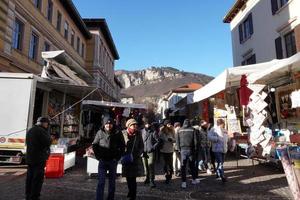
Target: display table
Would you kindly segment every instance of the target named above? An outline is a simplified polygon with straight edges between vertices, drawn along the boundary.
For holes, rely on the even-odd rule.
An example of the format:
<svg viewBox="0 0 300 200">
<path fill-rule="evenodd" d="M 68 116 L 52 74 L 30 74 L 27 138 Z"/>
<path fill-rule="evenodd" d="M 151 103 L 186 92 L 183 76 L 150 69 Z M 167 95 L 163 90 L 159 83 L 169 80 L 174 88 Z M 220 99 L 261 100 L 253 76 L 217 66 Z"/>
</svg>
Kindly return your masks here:
<svg viewBox="0 0 300 200">
<path fill-rule="evenodd" d="M 97 174 L 98 172 L 98 167 L 99 161 L 96 159 L 92 157 L 88 156 L 87 159 L 87 173 L 90 177 L 93 174 Z M 118 162 L 117 169 L 117 174 L 121 174 L 122 172 L 122 165 L 119 163 Z"/>
</svg>

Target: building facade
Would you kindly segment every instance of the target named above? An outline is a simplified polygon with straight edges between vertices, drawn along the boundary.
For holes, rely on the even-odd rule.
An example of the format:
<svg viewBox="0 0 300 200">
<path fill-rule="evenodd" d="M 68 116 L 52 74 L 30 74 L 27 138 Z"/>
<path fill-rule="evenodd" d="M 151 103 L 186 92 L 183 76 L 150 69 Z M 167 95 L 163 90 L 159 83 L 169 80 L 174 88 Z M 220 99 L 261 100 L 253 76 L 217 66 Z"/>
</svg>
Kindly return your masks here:
<svg viewBox="0 0 300 200">
<path fill-rule="evenodd" d="M 233 60 L 234 66 L 246 65 L 269 61 L 273 59 L 280 59 L 289 57 L 300 51 L 300 1 L 296 0 L 237 0 L 233 6 L 224 18 L 223 23 L 229 23 L 231 32 L 232 42 Z"/>
<path fill-rule="evenodd" d="M 72 2 L 73 1 L 53 0 L 4 0 L 0 3 L 1 9 L 1 16 L 6 16 L 1 19 L 0 39 L 1 41 L 0 70 L 7 72 L 24 72 L 37 74 L 41 73 L 44 62 L 41 56 L 41 51 L 61 50 L 65 50 L 67 55 L 73 62 L 76 67 L 85 68 L 86 45 L 86 41 L 91 38 L 91 35 L 78 13 Z M 79 77 L 83 77 L 88 74 L 78 74 Z"/>
<path fill-rule="evenodd" d="M 92 39 L 87 42 L 88 47 L 87 58 L 87 67 L 88 71 L 92 74 L 94 78 L 92 79 L 91 84 L 103 89 L 106 95 L 104 97 L 105 100 L 109 100 L 118 99 L 118 88 L 119 86 L 115 80 L 114 69 L 115 60 L 119 60 L 119 56 L 113 40 L 107 24 L 105 19 L 84 19 L 84 21 L 92 35 Z"/>
<path fill-rule="evenodd" d="M 75 71 L 76 75 L 90 84 L 99 88 L 103 100 L 118 100 L 120 95 L 120 89 L 121 85 L 115 81 L 114 72 L 114 61 L 120 58 L 114 44 L 107 25 L 104 19 L 90 19 L 90 22 L 97 24 L 97 29 L 92 27 L 88 20 L 86 25 L 71 0 L 0 0 L 0 72 L 20 72 L 37 74 L 41 74 L 45 61 L 42 59 L 41 52 L 46 51 L 64 50 L 67 58 L 70 62 L 66 63 L 71 70 Z"/>
</svg>

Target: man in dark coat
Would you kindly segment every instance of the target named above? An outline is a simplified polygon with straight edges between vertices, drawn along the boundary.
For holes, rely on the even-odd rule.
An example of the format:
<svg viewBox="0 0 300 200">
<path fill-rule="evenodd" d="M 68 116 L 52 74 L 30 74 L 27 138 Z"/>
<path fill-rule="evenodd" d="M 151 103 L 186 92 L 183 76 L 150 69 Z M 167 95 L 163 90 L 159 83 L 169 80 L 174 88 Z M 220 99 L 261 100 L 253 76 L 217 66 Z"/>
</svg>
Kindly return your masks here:
<svg viewBox="0 0 300 200">
<path fill-rule="evenodd" d="M 176 144 L 180 152 L 181 156 L 181 169 L 182 183 L 181 187 L 186 189 L 186 170 L 187 162 L 189 162 L 189 166 L 192 174 L 192 184 L 197 184 L 200 182 L 197 178 L 197 169 L 195 169 L 195 158 L 198 146 L 197 134 L 195 129 L 191 126 L 190 121 L 187 119 L 185 119 L 182 128 L 180 128 L 178 134 L 176 138 Z"/>
<path fill-rule="evenodd" d="M 50 153 L 50 148 L 51 140 L 50 135 L 47 130 L 49 125 L 49 119 L 44 117 L 39 117 L 37 121 L 36 125 L 29 130 L 26 135 L 26 143 L 27 147 L 26 158 L 26 162 L 28 165 L 26 183 L 26 200 L 40 200 L 40 194 L 42 186 L 44 179 L 44 171 L 45 165 Z"/>
<path fill-rule="evenodd" d="M 99 161 L 98 170 L 98 182 L 96 198 L 98 200 L 103 200 L 105 184 L 105 180 L 107 171 L 109 172 L 109 180 L 108 195 L 107 200 L 114 200 L 115 189 L 115 185 L 117 165 L 120 158 L 124 153 L 125 149 L 125 144 L 124 139 L 122 134 L 116 127 L 113 120 L 110 118 L 104 118 L 103 123 L 103 128 L 98 131 L 93 142 L 93 149 L 96 157 Z"/>
<path fill-rule="evenodd" d="M 149 184 L 150 182 L 150 187 L 152 188 L 156 187 L 155 182 L 154 184 L 155 174 L 155 151 L 159 145 L 159 140 L 158 135 L 155 130 L 150 123 L 151 123 L 148 118 L 143 118 L 144 125 L 144 129 L 142 129 L 142 135 L 144 146 L 143 159 L 144 171 L 146 178 L 144 182 L 145 184 Z"/>
</svg>

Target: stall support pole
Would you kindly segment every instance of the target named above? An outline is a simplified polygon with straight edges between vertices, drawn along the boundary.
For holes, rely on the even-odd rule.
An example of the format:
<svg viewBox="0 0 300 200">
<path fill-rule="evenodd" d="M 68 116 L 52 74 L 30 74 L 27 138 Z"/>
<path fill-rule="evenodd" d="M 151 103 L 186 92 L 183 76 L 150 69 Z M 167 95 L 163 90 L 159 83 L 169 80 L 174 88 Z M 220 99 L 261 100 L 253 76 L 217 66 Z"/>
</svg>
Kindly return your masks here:
<svg viewBox="0 0 300 200">
<path fill-rule="evenodd" d="M 61 121 L 60 128 L 61 126 L 60 131 L 60 137 L 64 137 L 63 132 L 64 134 L 64 113 L 63 111 L 60 117 L 61 117 Z M 66 108 L 65 104 L 66 102 L 66 92 L 64 92 L 62 105 L 63 105 L 62 111 L 63 110 L 67 109 Z"/>
</svg>

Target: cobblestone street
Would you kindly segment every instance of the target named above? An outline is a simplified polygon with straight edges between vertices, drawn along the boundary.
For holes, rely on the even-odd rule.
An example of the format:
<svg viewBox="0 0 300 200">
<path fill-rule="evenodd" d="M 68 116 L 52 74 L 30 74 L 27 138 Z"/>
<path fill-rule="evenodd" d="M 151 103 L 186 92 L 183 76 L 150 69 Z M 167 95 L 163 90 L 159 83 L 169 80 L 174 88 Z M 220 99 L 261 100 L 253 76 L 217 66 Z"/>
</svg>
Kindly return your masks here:
<svg viewBox="0 0 300 200">
<path fill-rule="evenodd" d="M 235 160 L 227 161 L 225 167 L 225 173 L 228 178 L 228 182 L 224 184 L 220 181 L 215 179 L 215 175 L 208 175 L 205 173 L 200 173 L 201 183 L 195 186 L 188 182 L 188 189 L 183 189 L 179 188 L 181 183 L 180 178 L 175 177 L 169 185 L 164 184 L 164 175 L 156 175 L 157 183 L 157 188 L 153 189 L 143 185 L 143 178 L 138 179 L 138 199 L 148 200 L 149 199 L 164 199 L 169 200 L 192 199 L 292 199 L 284 173 L 273 166 L 256 163 L 253 167 L 251 160 L 243 159 L 239 161 L 239 168 Z M 86 160 L 80 159 L 77 164 L 73 169 L 67 171 L 63 178 L 57 179 L 46 179 L 42 191 L 42 200 L 74 200 L 95 199 L 95 193 L 97 182 L 97 178 L 91 178 L 87 175 L 85 170 Z M 19 200 L 24 199 L 24 192 L 25 175 L 20 173 L 19 176 L 6 175 L 1 175 L 0 188 L 1 196 L 1 200 Z M 124 178 L 118 178 L 117 183 L 116 196 L 116 200 L 126 199 L 127 187 Z"/>
</svg>

